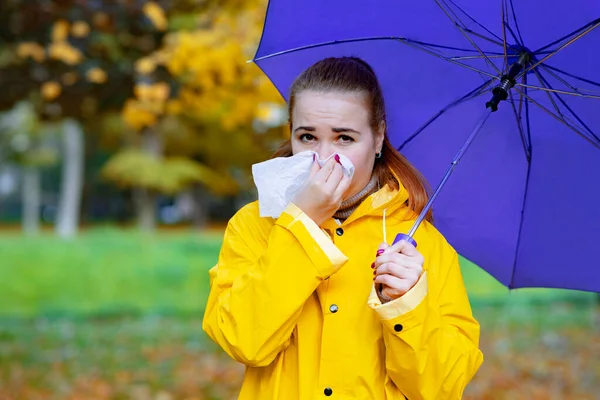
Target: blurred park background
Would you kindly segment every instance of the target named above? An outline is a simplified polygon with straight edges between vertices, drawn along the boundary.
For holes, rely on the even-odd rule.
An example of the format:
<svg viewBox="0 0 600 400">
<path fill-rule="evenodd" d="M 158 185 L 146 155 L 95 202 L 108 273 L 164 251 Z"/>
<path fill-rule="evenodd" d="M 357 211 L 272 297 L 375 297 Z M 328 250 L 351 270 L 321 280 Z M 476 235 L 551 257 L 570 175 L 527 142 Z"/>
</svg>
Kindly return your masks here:
<svg viewBox="0 0 600 400">
<path fill-rule="evenodd" d="M 257 67 L 249 62 L 259 41 L 267 0 L 0 0 L 0 399 L 126 399 L 187 400 L 236 398 L 244 368 L 228 359 L 202 332 L 201 323 L 208 292 L 208 269 L 215 265 L 226 221 L 243 205 L 256 199 L 249 167 L 267 158 L 287 133 L 285 104 Z M 487 359 L 465 394 L 466 399 L 600 399 L 600 304 L 596 294 L 562 290 L 532 289 L 509 291 L 486 273 L 463 258 L 462 268 L 475 315 L 482 324 L 481 346 Z"/>
</svg>

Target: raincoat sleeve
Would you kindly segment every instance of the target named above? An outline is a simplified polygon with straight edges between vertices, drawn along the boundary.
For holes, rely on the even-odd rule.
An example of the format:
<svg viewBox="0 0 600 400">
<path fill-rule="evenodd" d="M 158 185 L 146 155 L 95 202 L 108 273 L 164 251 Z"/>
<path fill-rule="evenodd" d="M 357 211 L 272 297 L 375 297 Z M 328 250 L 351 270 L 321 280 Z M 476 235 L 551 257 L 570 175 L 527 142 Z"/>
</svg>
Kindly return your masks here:
<svg viewBox="0 0 600 400">
<path fill-rule="evenodd" d="M 465 388 L 476 372 L 483 361 L 483 356 L 478 347 L 480 328 L 472 314 L 459 266 L 458 255 L 450 245 L 444 243 L 435 250 L 423 255 L 426 259 L 425 270 L 416 285 L 402 297 L 384 304 L 380 302 L 374 288 L 369 299 L 369 306 L 374 309 L 382 321 L 386 348 L 386 370 L 391 383 L 410 400 L 430 400 L 461 399 Z"/>
<path fill-rule="evenodd" d="M 258 209 L 247 206 L 238 212 L 228 224 L 217 265 L 210 270 L 210 293 L 203 321 L 203 330 L 233 358 L 249 366 L 265 366 L 270 364 L 280 352 L 286 348 L 304 304 L 322 281 L 336 272 L 347 261 L 347 257 L 336 247 L 328 235 L 294 204 L 290 204 L 272 226 L 265 227 L 264 220 L 258 217 Z"/>
</svg>

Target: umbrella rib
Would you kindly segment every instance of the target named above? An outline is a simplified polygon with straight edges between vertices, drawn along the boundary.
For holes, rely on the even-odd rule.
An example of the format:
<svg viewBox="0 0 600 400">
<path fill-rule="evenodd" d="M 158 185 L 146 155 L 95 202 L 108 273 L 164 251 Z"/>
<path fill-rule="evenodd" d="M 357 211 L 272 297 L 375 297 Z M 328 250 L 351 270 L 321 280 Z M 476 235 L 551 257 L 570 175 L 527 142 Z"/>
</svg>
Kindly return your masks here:
<svg viewBox="0 0 600 400">
<path fill-rule="evenodd" d="M 557 114 L 563 119 L 565 119 L 564 115 L 563 114 L 558 107 L 550 92 L 551 91 L 545 91 L 545 92 L 553 106 Z M 536 68 L 533 71 L 541 85 L 545 88 L 551 90 L 548 84 L 548 88 L 542 78 Z M 533 88 L 537 89 L 537 87 L 528 85 L 527 86 L 526 86 L 528 89 Z"/>
<path fill-rule="evenodd" d="M 564 100 L 563 98 L 556 93 L 554 93 L 554 95 L 563 105 L 571 114 L 585 129 L 591 135 L 600 143 L 600 139 L 588 126 L 573 110 Z M 542 74 L 538 71 L 539 75 L 541 79 L 545 84 L 551 88 L 551 87 L 548 81 L 544 78 Z"/>
<path fill-rule="evenodd" d="M 471 20 L 490 34 L 499 40 L 503 40 L 487 28 L 472 17 L 459 6 L 452 0 L 447 0 L 451 3 Z"/>
<path fill-rule="evenodd" d="M 463 60 L 476 59 L 480 59 L 484 58 L 483 56 L 479 55 L 475 55 L 473 56 L 461 56 L 449 57 L 449 59 L 454 60 Z M 500 54 L 498 55 L 488 55 L 487 57 L 491 59 L 492 58 L 504 58 L 505 56 Z"/>
<path fill-rule="evenodd" d="M 449 104 L 433 116 L 416 130 L 413 134 L 404 141 L 397 149 L 399 151 L 402 149 L 417 136 L 422 132 L 441 115 L 453 107 L 465 101 L 472 99 L 481 95 L 487 91 L 486 88 L 491 85 L 494 79 L 490 79 L 481 85 L 477 87 L 463 96 Z"/>
<path fill-rule="evenodd" d="M 592 21 L 578 29 L 542 47 L 538 49 L 533 53 L 535 54 L 539 54 L 543 51 L 553 46 L 553 45 L 557 44 L 566 39 L 577 34 L 592 25 L 600 23 L 600 18 L 597 19 Z"/>
<path fill-rule="evenodd" d="M 519 113 L 518 113 L 515 105 L 513 96 L 512 91 L 509 91 L 509 95 L 511 99 L 511 104 L 516 120 L 516 121 L 523 146 L 524 151 L 527 159 L 529 160 L 530 159 L 530 155 L 527 148 L 527 145 L 525 137 L 525 133 L 523 129 L 521 117 Z"/>
<path fill-rule="evenodd" d="M 521 240 L 524 224 L 525 214 L 525 210 L 529 189 L 531 173 L 531 159 L 529 159 L 527 165 L 527 171 L 524 191 L 520 218 L 514 257 L 513 262 L 513 266 L 510 280 L 509 285 L 509 289 L 513 288 L 513 283 L 515 279 L 515 275 L 517 266 L 518 256 L 520 250 Z"/>
<path fill-rule="evenodd" d="M 595 147 L 600 150 L 600 144 L 596 143 L 591 139 L 576 128 L 570 124 L 564 119 L 562 119 L 557 116 L 552 112 L 545 107 L 534 100 L 529 96 L 524 93 L 520 89 L 515 87 L 514 89 L 518 92 L 522 94 L 528 101 L 536 105 L 541 109 L 560 122 L 572 130 L 591 144 Z"/>
<path fill-rule="evenodd" d="M 506 27 L 505 14 L 506 2 L 507 1 L 503 0 L 501 2 L 502 13 L 501 18 L 502 16 L 502 23 L 503 45 L 504 59 L 503 66 L 503 71 L 507 71 L 508 69 L 507 43 L 506 38 Z"/>
<path fill-rule="evenodd" d="M 438 5 L 447 16 L 454 24 L 455 26 L 471 44 L 485 59 L 490 66 L 500 75 L 502 75 L 502 73 L 496 66 L 484 53 L 474 41 L 470 38 L 468 33 L 463 28 L 464 24 L 460 20 L 456 14 L 454 14 L 457 20 L 457 21 L 453 20 L 450 14 L 442 5 L 439 0 L 435 0 Z M 445 0 L 440 0 L 443 1 Z"/>
<path fill-rule="evenodd" d="M 588 98 L 596 99 L 600 99 L 600 95 L 585 94 L 576 92 L 572 92 L 561 90 L 548 88 L 544 86 L 545 87 L 539 87 L 539 86 L 520 84 L 518 83 L 514 86 L 528 87 L 526 88 L 533 89 L 547 92 L 558 93 L 573 96 Z M 537 69 L 533 71 L 535 72 Z"/>
<path fill-rule="evenodd" d="M 527 138 L 528 148 L 527 146 L 528 153 L 531 157 L 532 148 L 531 147 L 531 129 L 530 122 L 529 103 L 523 99 L 525 98 L 521 96 L 521 106 L 522 108 L 524 104 L 525 112 L 526 130 L 527 134 Z M 522 78 L 522 82 L 526 84 L 528 79 L 528 75 L 526 75 Z M 525 94 L 527 94 L 529 89 L 525 88 L 524 89 Z"/>
<path fill-rule="evenodd" d="M 499 80 L 499 77 L 497 76 L 476 68 L 466 64 L 464 64 L 434 52 L 430 50 L 425 47 L 415 45 L 415 43 L 409 40 L 401 38 L 396 38 L 397 41 L 404 43 L 426 52 L 434 56 L 463 67 L 474 71 L 493 79 Z"/>
<path fill-rule="evenodd" d="M 509 0 L 512 11 L 512 15 L 515 25 L 518 35 L 518 36 L 520 40 L 519 44 L 523 47 L 524 41 L 522 37 L 516 16 L 516 13 L 514 7 L 513 0 Z"/>
<path fill-rule="evenodd" d="M 559 76 L 550 69 L 548 69 L 546 65 L 541 65 L 540 67 L 542 68 L 552 76 L 559 81 L 577 93 L 580 93 L 580 89 L 577 88 L 573 86 L 565 80 Z"/>
<path fill-rule="evenodd" d="M 350 39 L 346 39 L 324 42 L 288 49 L 265 55 L 248 61 L 246 62 L 255 62 L 265 60 L 271 58 L 296 52 L 335 44 L 359 42 L 366 41 L 391 40 L 405 42 L 409 42 L 423 46 L 424 49 L 427 46 L 460 51 L 471 52 L 475 52 L 475 50 L 469 49 L 464 49 L 437 45 L 408 39 L 399 37 L 385 36 L 378 36 L 374 37 L 358 38 Z M 442 59 L 449 60 L 446 56 L 439 54 Z M 438 55 L 432 50 L 428 50 L 432 53 Z"/>
<path fill-rule="evenodd" d="M 586 35 L 592 31 L 600 25 L 600 19 L 596 23 L 589 27 L 589 28 L 570 40 L 566 43 L 562 45 L 557 49 L 532 65 L 528 67 L 528 68 L 521 72 L 521 75 L 525 74 L 553 56 L 554 55 L 568 46 L 572 44 Z"/>
<path fill-rule="evenodd" d="M 585 78 L 579 77 L 570 73 L 547 64 L 542 64 L 541 67 L 547 69 L 555 71 L 561 73 L 565 75 L 581 81 L 587 83 L 600 87 L 600 83 L 596 82 L 590 80 Z"/>
</svg>

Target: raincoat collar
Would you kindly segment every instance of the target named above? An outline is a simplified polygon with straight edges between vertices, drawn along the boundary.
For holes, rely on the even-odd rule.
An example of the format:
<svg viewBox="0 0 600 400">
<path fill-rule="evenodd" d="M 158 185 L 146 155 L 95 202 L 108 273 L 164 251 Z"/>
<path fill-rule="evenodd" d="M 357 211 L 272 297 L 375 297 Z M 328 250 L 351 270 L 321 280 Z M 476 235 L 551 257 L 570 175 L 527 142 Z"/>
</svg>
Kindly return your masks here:
<svg viewBox="0 0 600 400">
<path fill-rule="evenodd" d="M 382 188 L 367 197 L 345 221 L 341 222 L 333 218 L 330 219 L 323 224 L 321 228 L 333 230 L 341 226 L 345 226 L 360 218 L 367 216 L 383 216 L 385 210 L 388 216 L 400 208 L 405 208 L 407 215 L 403 219 L 411 218 L 414 214 L 407 206 L 407 201 L 409 197 L 409 193 L 394 173 L 399 186 L 399 189 L 393 189 L 387 184 Z"/>
</svg>

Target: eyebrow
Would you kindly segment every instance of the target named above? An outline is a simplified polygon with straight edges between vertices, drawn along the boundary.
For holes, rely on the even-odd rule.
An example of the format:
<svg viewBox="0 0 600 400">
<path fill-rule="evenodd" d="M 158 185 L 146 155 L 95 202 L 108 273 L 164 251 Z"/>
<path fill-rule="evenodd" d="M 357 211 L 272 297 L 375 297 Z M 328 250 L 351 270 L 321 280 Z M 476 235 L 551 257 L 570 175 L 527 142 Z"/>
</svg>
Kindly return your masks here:
<svg viewBox="0 0 600 400">
<path fill-rule="evenodd" d="M 360 132 L 350 128 L 341 127 L 339 128 L 332 128 L 332 131 L 338 133 L 355 133 L 360 135 Z M 294 131 L 295 132 L 302 130 L 310 132 L 312 132 L 316 131 L 316 127 L 303 126 L 299 126 L 301 127 L 297 127 Z"/>
</svg>

